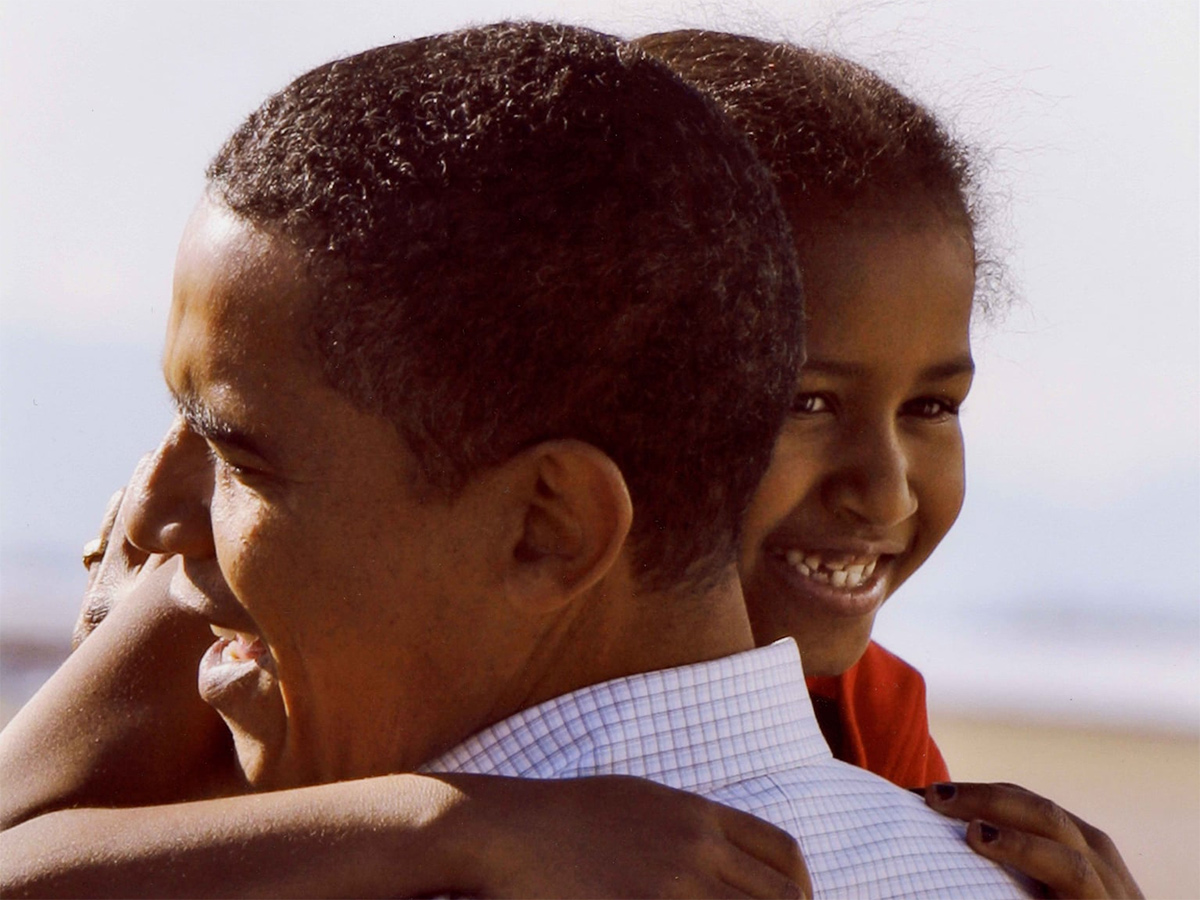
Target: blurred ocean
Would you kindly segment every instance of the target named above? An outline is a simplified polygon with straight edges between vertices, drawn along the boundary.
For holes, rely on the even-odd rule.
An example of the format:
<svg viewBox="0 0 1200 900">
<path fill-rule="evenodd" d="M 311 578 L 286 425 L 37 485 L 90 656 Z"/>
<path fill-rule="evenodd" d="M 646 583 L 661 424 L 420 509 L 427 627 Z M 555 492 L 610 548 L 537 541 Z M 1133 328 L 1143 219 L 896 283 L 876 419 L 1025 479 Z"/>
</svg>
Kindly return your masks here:
<svg viewBox="0 0 1200 900">
<path fill-rule="evenodd" d="M 876 634 L 880 642 L 918 667 L 926 677 L 931 708 L 936 714 L 1046 722 L 1061 726 L 1117 728 L 1200 736 L 1200 604 L 1189 597 L 1125 596 L 1119 604 L 1100 596 L 1013 595 L 1000 603 L 993 597 L 980 604 L 949 604 L 940 583 L 955 575 L 948 560 L 938 567 L 939 555 L 903 589 L 879 618 Z M 29 699 L 65 657 L 85 578 L 74 547 L 40 545 L 0 553 L 0 703 L 5 719 Z"/>
</svg>

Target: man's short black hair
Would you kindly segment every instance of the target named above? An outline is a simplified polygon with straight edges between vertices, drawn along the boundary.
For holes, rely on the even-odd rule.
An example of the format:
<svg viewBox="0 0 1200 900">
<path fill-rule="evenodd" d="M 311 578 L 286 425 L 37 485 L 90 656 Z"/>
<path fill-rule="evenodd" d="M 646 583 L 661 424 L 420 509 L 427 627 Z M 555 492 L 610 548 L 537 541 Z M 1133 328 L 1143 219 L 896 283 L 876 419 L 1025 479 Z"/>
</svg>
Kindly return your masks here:
<svg viewBox="0 0 1200 900">
<path fill-rule="evenodd" d="M 578 438 L 604 450 L 624 472 L 634 504 L 633 546 L 643 584 L 659 588 L 716 574 L 734 558 L 740 517 L 766 465 L 802 359 L 802 307 L 793 242 L 767 173 L 742 138 L 710 102 L 640 51 L 585 29 L 539 24 L 500 24 L 381 47 L 316 68 L 264 102 L 225 144 L 208 169 L 211 195 L 248 220 L 300 247 L 318 295 L 311 311 L 313 343 L 328 381 L 362 407 L 389 418 L 417 456 L 427 485 L 453 494 L 477 471 L 543 439 Z"/>
</svg>

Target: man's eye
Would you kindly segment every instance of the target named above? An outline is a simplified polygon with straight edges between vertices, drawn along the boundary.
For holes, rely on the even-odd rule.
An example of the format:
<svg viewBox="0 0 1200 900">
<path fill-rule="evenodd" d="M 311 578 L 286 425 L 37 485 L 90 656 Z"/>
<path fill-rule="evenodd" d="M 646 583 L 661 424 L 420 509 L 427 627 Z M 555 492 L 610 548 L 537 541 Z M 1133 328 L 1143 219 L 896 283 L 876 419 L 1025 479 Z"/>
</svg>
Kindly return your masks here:
<svg viewBox="0 0 1200 900">
<path fill-rule="evenodd" d="M 796 396 L 792 404 L 791 410 L 793 414 L 799 414 L 804 415 L 826 412 L 831 408 L 828 399 L 820 394 L 810 393 L 803 393 Z"/>
<path fill-rule="evenodd" d="M 266 474 L 253 467 L 240 464 L 231 460 L 217 448 L 209 442 L 208 449 L 210 458 L 217 469 L 222 470 L 240 479 L 245 479 Z"/>
</svg>

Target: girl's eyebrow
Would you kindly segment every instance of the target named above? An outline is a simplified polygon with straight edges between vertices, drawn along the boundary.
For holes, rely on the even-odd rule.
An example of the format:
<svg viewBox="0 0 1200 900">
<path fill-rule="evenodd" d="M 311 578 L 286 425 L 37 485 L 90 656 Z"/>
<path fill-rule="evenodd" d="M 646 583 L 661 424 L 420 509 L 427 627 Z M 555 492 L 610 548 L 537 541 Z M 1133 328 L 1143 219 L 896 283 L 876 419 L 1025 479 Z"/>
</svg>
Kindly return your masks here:
<svg viewBox="0 0 1200 900">
<path fill-rule="evenodd" d="M 966 374 L 975 374 L 975 365 L 973 359 L 970 355 L 964 355 L 928 367 L 920 372 L 921 380 L 942 380 Z"/>
<path fill-rule="evenodd" d="M 861 375 L 867 371 L 867 366 L 857 363 L 811 357 L 808 357 L 801 368 L 801 372 L 814 372 L 833 376 L 850 377 Z"/>
<path fill-rule="evenodd" d="M 942 380 L 967 374 L 973 374 L 975 370 L 974 361 L 968 353 L 958 357 L 934 364 L 922 370 L 918 376 L 921 381 L 931 381 Z M 801 372 L 812 372 L 839 377 L 851 377 L 862 376 L 868 372 L 869 367 L 861 363 L 819 358 L 809 358 L 801 368 Z"/>
</svg>

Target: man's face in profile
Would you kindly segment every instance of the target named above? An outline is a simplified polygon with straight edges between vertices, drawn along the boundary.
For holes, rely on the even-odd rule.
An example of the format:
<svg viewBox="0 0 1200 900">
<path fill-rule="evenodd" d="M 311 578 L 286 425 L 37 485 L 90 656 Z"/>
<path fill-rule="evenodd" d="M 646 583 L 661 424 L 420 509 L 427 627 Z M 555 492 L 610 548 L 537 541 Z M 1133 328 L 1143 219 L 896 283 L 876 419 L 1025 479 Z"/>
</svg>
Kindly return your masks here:
<svg viewBox="0 0 1200 900">
<path fill-rule="evenodd" d="M 245 774 L 256 787 L 276 787 L 374 774 L 417 765 L 459 734 L 445 731 L 444 718 L 471 689 L 455 680 L 480 669 L 477 638 L 487 626 L 489 608 L 478 516 L 472 514 L 470 492 L 451 503 L 414 490 L 412 457 L 388 420 L 361 411 L 322 380 L 318 363 L 301 347 L 308 291 L 291 248 L 217 205 L 202 203 L 188 225 L 179 251 L 163 372 L 182 413 L 159 449 L 132 532 L 136 541 L 184 551 L 187 571 L 196 584 L 216 582 L 215 567 L 233 593 L 207 591 L 216 640 L 200 665 L 200 693 L 230 724 Z"/>
</svg>

